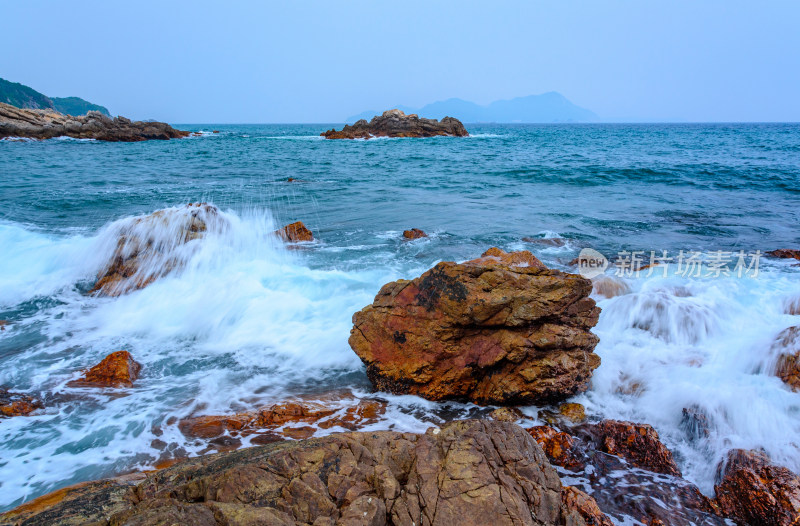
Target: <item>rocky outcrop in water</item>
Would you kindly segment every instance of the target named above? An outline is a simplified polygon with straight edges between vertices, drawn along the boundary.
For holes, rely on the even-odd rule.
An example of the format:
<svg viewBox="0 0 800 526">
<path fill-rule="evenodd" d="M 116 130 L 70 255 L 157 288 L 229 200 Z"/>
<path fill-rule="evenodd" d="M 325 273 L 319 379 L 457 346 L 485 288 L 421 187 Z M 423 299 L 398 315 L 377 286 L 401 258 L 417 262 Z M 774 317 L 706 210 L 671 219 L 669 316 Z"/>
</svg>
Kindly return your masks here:
<svg viewBox="0 0 800 526">
<path fill-rule="evenodd" d="M 432 400 L 456 399 L 485 404 L 538 403 L 561 400 L 586 389 L 593 371 L 600 363 L 600 358 L 592 352 L 599 339 L 589 331 L 598 321 L 599 309 L 589 297 L 591 282 L 579 276 L 548 269 L 529 252 L 506 253 L 498 249 L 491 249 L 478 259 L 463 263 L 443 262 L 414 280 L 401 280 L 384 285 L 371 305 L 354 314 L 349 344 L 366 365 L 368 377 L 378 390 L 419 395 Z"/>
<path fill-rule="evenodd" d="M 218 233 L 229 226 L 216 207 L 205 203 L 190 204 L 186 206 L 160 210 L 150 215 L 122 220 L 112 224 L 112 234 L 116 239 L 116 246 L 108 261 L 98 276 L 98 280 L 90 292 L 108 296 L 116 296 L 143 288 L 159 278 L 183 266 L 197 247 L 196 242 L 210 231 Z"/>
<path fill-rule="evenodd" d="M 9 137 L 20 137 L 38 139 L 46 139 L 63 136 L 84 139 L 92 139 L 116 142 L 132 142 L 155 139 L 163 140 L 190 136 L 190 132 L 176 130 L 166 123 L 134 121 L 121 117 L 111 118 L 97 111 L 90 111 L 84 116 L 70 116 L 51 110 L 40 110 L 22 109 L 0 102 L 0 138 Z"/>
<path fill-rule="evenodd" d="M 428 237 L 428 236 L 423 230 L 416 228 L 411 228 L 413 229 L 403 231 L 403 237 L 410 240 Z"/>
<path fill-rule="evenodd" d="M 775 374 L 784 382 L 794 390 L 800 391 L 800 326 L 796 326 L 787 328 L 778 335 L 774 344 L 774 349 L 778 354 L 778 358 L 775 369 Z"/>
<path fill-rule="evenodd" d="M 128 351 L 123 350 L 112 353 L 106 356 L 101 362 L 87 370 L 81 377 L 68 383 L 70 387 L 132 387 L 134 382 L 137 378 L 141 368 L 140 364 L 136 362 Z"/>
<path fill-rule="evenodd" d="M 578 526 L 604 524 L 608 521 L 590 497 L 576 489 L 563 488 L 555 471 L 533 439 L 520 427 L 506 423 L 473 420 L 454 422 L 422 434 L 390 432 L 345 433 L 299 442 L 285 442 L 186 460 L 138 480 L 111 480 L 91 483 L 52 494 L 0 516 L 2 524 L 118 524 L 143 525 L 170 524 L 216 525 L 227 524 L 311 525 L 482 525 Z"/>
<path fill-rule="evenodd" d="M 309 242 L 314 241 L 313 234 L 302 222 L 298 221 L 287 225 L 275 231 L 276 235 L 286 242 L 290 242 L 294 243 L 299 242 Z"/>
<path fill-rule="evenodd" d="M 771 464 L 768 457 L 761 452 L 736 449 L 730 451 L 726 459 L 718 469 L 718 483 L 715 487 L 717 502 L 722 512 L 742 525 L 761 526 L 797 526 L 800 522 L 800 477 L 785 468 Z"/>
<path fill-rule="evenodd" d="M 12 392 L 0 387 L 0 417 L 26 416 L 35 410 L 43 407 L 39 401 L 30 396 L 20 393 Z"/>
<path fill-rule="evenodd" d="M 332 129 L 320 134 L 327 139 L 368 139 L 372 137 L 415 137 L 456 136 L 461 137 L 470 135 L 459 120 L 451 117 L 445 117 L 441 120 L 421 118 L 415 114 L 406 115 L 403 111 L 396 109 L 385 111 L 381 116 L 375 116 L 368 123 L 364 118 L 351 125 L 345 125 L 343 129 L 339 131 Z"/>
<path fill-rule="evenodd" d="M 777 258 L 784 259 L 793 259 L 800 260 L 800 250 L 792 249 L 778 249 L 772 251 L 766 252 L 766 255 Z"/>
</svg>

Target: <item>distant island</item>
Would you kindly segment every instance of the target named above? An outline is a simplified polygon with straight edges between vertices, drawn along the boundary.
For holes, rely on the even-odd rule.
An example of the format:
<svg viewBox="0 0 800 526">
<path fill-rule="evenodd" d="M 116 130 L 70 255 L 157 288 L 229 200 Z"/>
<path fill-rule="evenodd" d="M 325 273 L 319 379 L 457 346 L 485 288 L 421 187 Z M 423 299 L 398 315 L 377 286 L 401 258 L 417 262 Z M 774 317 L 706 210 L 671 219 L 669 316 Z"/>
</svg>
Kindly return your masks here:
<svg viewBox="0 0 800 526">
<path fill-rule="evenodd" d="M 63 114 L 77 116 L 84 115 L 91 111 L 96 111 L 106 116 L 110 116 L 108 109 L 103 106 L 91 103 L 79 97 L 49 97 L 31 88 L 20 83 L 16 83 L 0 78 L 0 102 L 22 109 L 33 109 L 52 110 Z"/>
<path fill-rule="evenodd" d="M 472 123 L 488 122 L 511 123 L 591 122 L 597 120 L 597 115 L 587 109 L 577 106 L 556 91 L 542 94 L 496 101 L 484 106 L 466 100 L 455 98 L 435 102 L 418 109 L 402 105 L 394 106 L 408 114 L 417 114 L 439 119 L 449 115 L 463 122 Z M 368 119 L 380 112 L 366 111 L 348 118 L 346 122 L 353 122 L 363 119 Z"/>
</svg>

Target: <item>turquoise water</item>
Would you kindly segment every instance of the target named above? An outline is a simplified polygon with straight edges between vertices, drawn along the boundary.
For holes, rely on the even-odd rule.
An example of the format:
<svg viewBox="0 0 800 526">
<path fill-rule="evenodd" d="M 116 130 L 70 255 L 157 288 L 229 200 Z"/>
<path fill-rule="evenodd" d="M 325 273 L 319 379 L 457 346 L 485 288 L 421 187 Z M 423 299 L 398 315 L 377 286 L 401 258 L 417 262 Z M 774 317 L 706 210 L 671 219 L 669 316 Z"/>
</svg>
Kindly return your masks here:
<svg viewBox="0 0 800 526">
<path fill-rule="evenodd" d="M 418 275 L 438 261 L 473 259 L 490 246 L 532 250 L 547 264 L 562 269 L 582 248 L 592 247 L 611 257 L 621 250 L 747 251 L 800 247 L 800 124 L 628 125 L 472 125 L 469 138 L 393 139 L 326 141 L 317 136 L 332 125 L 185 125 L 183 129 L 221 132 L 194 138 L 126 144 L 74 140 L 0 141 L 0 317 L 10 324 L 0 335 L 0 385 L 40 396 L 47 408 L 37 416 L 0 420 L 0 511 L 67 484 L 151 466 L 164 455 L 198 454 L 208 446 L 183 437 L 173 421 L 191 414 L 216 414 L 345 386 L 361 397 L 370 391 L 360 363 L 347 345 L 351 314 L 369 303 L 385 281 Z M 790 262 L 761 259 L 758 277 L 688 277 L 674 274 L 622 279 L 627 295 L 597 299 L 602 308 L 597 352 L 604 359 L 589 392 L 576 398 L 594 416 L 651 422 L 676 454 L 686 476 L 710 493 L 715 464 L 730 447 L 764 447 L 778 462 L 800 470 L 800 400 L 769 372 L 777 354 L 771 343 L 782 329 L 800 323 L 784 306 L 800 296 L 800 270 Z M 223 235 L 207 238 L 188 266 L 142 290 L 117 298 L 95 298 L 85 294 L 113 249 L 113 222 L 200 200 L 216 204 L 232 227 Z M 82 368 L 123 347 L 144 365 L 140 381 L 123 395 L 66 386 Z M 480 414 L 482 409 L 460 404 L 435 404 L 410 397 L 391 397 L 386 417 L 373 427 L 420 431 L 447 418 Z M 679 426 L 682 407 L 701 406 L 714 420 L 712 435 L 701 443 L 689 441 Z M 319 241 L 289 249 L 268 235 L 275 227 L 302 219 Z M 423 228 L 431 237 L 406 243 L 399 233 L 410 227 Z M 559 238 L 558 247 L 536 239 Z M 535 421 L 536 407 L 525 411 Z"/>
</svg>

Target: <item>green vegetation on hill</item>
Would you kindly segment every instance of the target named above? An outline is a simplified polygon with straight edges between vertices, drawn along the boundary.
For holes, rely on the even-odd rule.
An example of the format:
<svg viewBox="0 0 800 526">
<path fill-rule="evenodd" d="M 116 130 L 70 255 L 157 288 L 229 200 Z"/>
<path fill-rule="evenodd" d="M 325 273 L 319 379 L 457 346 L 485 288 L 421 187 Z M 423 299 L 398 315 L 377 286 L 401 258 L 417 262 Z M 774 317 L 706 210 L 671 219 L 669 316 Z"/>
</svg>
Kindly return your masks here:
<svg viewBox="0 0 800 526">
<path fill-rule="evenodd" d="M 0 102 L 20 108 L 31 109 L 51 109 L 68 115 L 81 115 L 93 110 L 110 116 L 109 111 L 104 107 L 89 102 L 78 97 L 55 97 L 51 98 L 27 86 L 0 78 Z"/>
</svg>

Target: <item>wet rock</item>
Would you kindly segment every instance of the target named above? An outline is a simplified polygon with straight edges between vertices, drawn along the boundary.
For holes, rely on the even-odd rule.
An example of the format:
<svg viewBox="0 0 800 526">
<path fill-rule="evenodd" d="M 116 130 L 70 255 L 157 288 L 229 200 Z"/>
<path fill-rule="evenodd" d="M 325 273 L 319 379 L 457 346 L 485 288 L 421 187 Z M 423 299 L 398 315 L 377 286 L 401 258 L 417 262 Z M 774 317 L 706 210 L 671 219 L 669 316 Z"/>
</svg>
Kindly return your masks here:
<svg viewBox="0 0 800 526">
<path fill-rule="evenodd" d="M 166 275 L 183 266 L 194 251 L 197 240 L 201 239 L 208 231 L 220 232 L 228 226 L 226 221 L 221 217 L 217 207 L 204 203 L 190 204 L 186 206 L 159 210 L 150 215 L 133 218 L 116 222 L 112 227 L 117 238 L 117 243 L 112 255 L 98 276 L 98 280 L 89 293 L 108 296 L 117 296 L 145 287 L 157 279 Z"/>
<path fill-rule="evenodd" d="M 507 253 L 493 248 L 478 259 L 463 263 L 443 262 L 414 280 L 401 280 L 384 285 L 371 305 L 354 314 L 349 344 L 366 365 L 368 377 L 379 391 L 416 394 L 431 400 L 468 400 L 481 404 L 501 404 L 506 405 L 560 401 L 587 388 L 592 372 L 600 363 L 600 358 L 592 352 L 599 338 L 589 331 L 597 322 L 599 310 L 588 296 L 592 283 L 579 276 L 548 269 L 529 253 Z"/>
<path fill-rule="evenodd" d="M 128 351 L 123 350 L 112 353 L 106 356 L 102 361 L 85 372 L 79 379 L 71 381 L 67 385 L 71 387 L 132 387 L 134 382 L 137 378 L 141 368 L 140 364 L 135 361 Z"/>
<path fill-rule="evenodd" d="M 523 237 L 522 240 L 523 242 L 545 246 L 556 247 L 561 247 L 566 245 L 566 241 L 561 238 L 549 238 L 527 237 Z"/>
<path fill-rule="evenodd" d="M 785 468 L 771 464 L 768 457 L 761 452 L 736 449 L 729 452 L 726 459 L 718 468 L 716 490 L 716 501 L 723 513 L 743 525 L 762 526 L 795 526 L 800 523 L 800 477 Z"/>
<path fill-rule="evenodd" d="M 580 423 L 586 419 L 585 410 L 583 405 L 576 403 L 564 403 L 559 406 L 559 413 L 573 423 Z"/>
<path fill-rule="evenodd" d="M 775 366 L 775 375 L 779 377 L 782 381 L 796 391 L 800 390 L 800 326 L 796 326 L 785 329 L 778 335 L 773 346 L 773 351 L 779 355 Z"/>
<path fill-rule="evenodd" d="M 577 488 L 571 486 L 567 486 L 562 489 L 562 503 L 565 515 L 565 524 L 570 524 L 572 519 L 577 522 L 581 520 L 587 525 L 598 526 L 612 526 L 615 524 L 599 508 L 595 499 Z"/>
<path fill-rule="evenodd" d="M 164 140 L 189 136 L 190 132 L 177 130 L 162 122 L 133 122 L 123 117 L 111 118 L 97 111 L 89 111 L 86 115 L 78 116 L 65 115 L 52 110 L 22 109 L 0 102 L 0 138 L 9 137 L 22 137 L 38 139 L 46 139 L 63 136 L 76 138 L 118 142 L 133 142 L 154 139 Z"/>
<path fill-rule="evenodd" d="M 680 426 L 686 433 L 690 441 L 696 441 L 710 437 L 710 423 L 707 415 L 699 406 L 690 406 L 692 407 L 682 409 L 682 418 Z"/>
<path fill-rule="evenodd" d="M 440 121 L 433 119 L 420 118 L 415 114 L 406 115 L 403 111 L 396 109 L 386 111 L 380 116 L 376 116 L 368 123 L 364 118 L 351 125 L 345 125 L 343 129 L 339 131 L 332 129 L 319 134 L 327 139 L 368 139 L 372 137 L 421 137 L 444 136 L 469 136 L 461 121 L 451 117 L 445 117 Z"/>
<path fill-rule="evenodd" d="M 593 287 L 593 293 L 607 298 L 611 298 L 630 293 L 631 289 L 629 284 L 625 280 L 618 278 L 602 274 L 592 279 Z"/>
<path fill-rule="evenodd" d="M 680 472 L 673 458 L 672 454 L 660 440 L 657 432 L 651 425 L 611 420 L 605 420 L 597 424 L 589 424 L 582 426 L 582 430 L 588 433 L 588 437 L 593 441 L 596 448 L 600 451 L 623 458 L 633 466 L 658 473 L 662 473 L 680 477 Z"/>
<path fill-rule="evenodd" d="M 413 228 L 412 229 L 403 231 L 403 237 L 406 239 L 417 239 L 427 237 L 429 236 L 421 229 Z"/>
<path fill-rule="evenodd" d="M 185 460 L 148 476 L 133 486 L 116 481 L 93 483 L 34 509 L 16 509 L 0 517 L 0 522 L 18 522 L 24 524 L 71 524 L 97 522 L 104 524 L 319 524 L 361 525 L 365 524 L 422 525 L 575 525 L 596 524 L 583 517 L 598 516 L 589 497 L 569 489 L 566 496 L 556 473 L 532 438 L 516 425 L 505 423 L 475 420 L 454 422 L 419 435 L 386 431 L 363 433 L 343 433 L 305 441 L 285 442 Z"/>
<path fill-rule="evenodd" d="M 298 221 L 287 225 L 275 231 L 275 234 L 280 237 L 283 241 L 295 243 L 298 242 L 309 242 L 314 241 L 313 234 L 302 222 Z"/>
<path fill-rule="evenodd" d="M 800 315 L 800 297 L 792 299 L 785 301 L 784 306 L 784 313 L 791 315 Z"/>
<path fill-rule="evenodd" d="M 766 255 L 777 258 L 784 259 L 793 259 L 800 260 L 800 250 L 790 249 L 779 249 L 775 250 L 766 252 Z"/>
<path fill-rule="evenodd" d="M 43 407 L 39 401 L 30 396 L 20 393 L 12 392 L 0 387 L 0 417 L 26 416 L 35 410 Z"/>
<path fill-rule="evenodd" d="M 489 416 L 493 419 L 498 421 L 505 422 L 516 422 L 526 417 L 519 409 L 512 407 L 501 407 L 492 411 Z"/>
<path fill-rule="evenodd" d="M 230 415 L 189 417 L 179 422 L 179 429 L 187 436 L 207 439 L 229 434 L 233 436 L 264 435 L 275 438 L 276 434 L 295 439 L 311 437 L 318 429 L 327 429 L 339 427 L 349 430 L 354 430 L 377 421 L 386 409 L 386 403 L 380 400 L 330 396 L 321 401 L 289 401 L 270 405 L 254 411 L 243 412 Z M 316 428 L 309 425 L 301 426 L 296 424 L 313 424 Z"/>
<path fill-rule="evenodd" d="M 551 463 L 563 467 L 572 469 L 585 468 L 585 463 L 575 446 L 575 439 L 565 432 L 561 432 L 549 426 L 535 426 L 527 430 L 529 434 L 533 437 L 542 448 Z"/>
<path fill-rule="evenodd" d="M 6 320 L 0 320 L 0 331 L 5 331 L 5 327 L 8 325 L 8 321 Z"/>
</svg>

